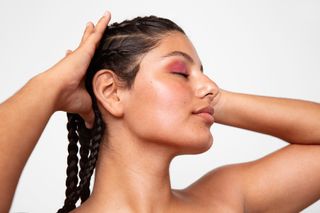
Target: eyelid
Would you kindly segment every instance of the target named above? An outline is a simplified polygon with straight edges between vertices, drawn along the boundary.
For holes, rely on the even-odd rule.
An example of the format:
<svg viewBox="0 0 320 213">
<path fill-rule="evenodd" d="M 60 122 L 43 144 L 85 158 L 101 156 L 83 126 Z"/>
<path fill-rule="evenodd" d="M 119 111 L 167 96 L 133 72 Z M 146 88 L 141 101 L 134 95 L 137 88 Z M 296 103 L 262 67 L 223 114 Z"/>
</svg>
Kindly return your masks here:
<svg viewBox="0 0 320 213">
<path fill-rule="evenodd" d="M 189 74 L 185 72 L 172 72 L 173 74 L 183 76 L 181 77 L 188 78 L 189 76 Z"/>
<path fill-rule="evenodd" d="M 181 75 L 185 77 L 188 77 L 189 75 L 187 68 L 182 69 L 184 70 L 179 69 L 181 70 L 176 69 L 172 69 L 171 72 L 174 74 Z"/>
<path fill-rule="evenodd" d="M 185 62 L 179 61 L 177 61 L 173 63 L 170 66 L 170 70 L 173 72 L 177 72 L 181 73 L 188 74 L 188 67 Z"/>
<path fill-rule="evenodd" d="M 173 70 L 170 72 L 178 74 L 182 74 L 189 75 L 188 71 L 186 70 L 181 71 L 183 70 Z"/>
</svg>

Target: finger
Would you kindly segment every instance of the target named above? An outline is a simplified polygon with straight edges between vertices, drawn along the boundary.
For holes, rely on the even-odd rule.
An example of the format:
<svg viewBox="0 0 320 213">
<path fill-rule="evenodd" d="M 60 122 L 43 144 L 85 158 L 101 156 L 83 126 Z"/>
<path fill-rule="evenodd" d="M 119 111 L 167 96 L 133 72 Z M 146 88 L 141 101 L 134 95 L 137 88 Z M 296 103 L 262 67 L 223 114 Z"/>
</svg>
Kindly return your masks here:
<svg viewBox="0 0 320 213">
<path fill-rule="evenodd" d="M 109 22 L 111 18 L 111 16 L 110 12 L 107 11 L 103 17 L 98 21 L 94 29 L 94 32 L 89 35 L 88 36 L 83 42 L 83 44 L 76 49 L 80 51 L 76 51 L 78 52 L 82 52 L 82 53 L 86 52 L 89 57 L 92 57 L 99 42 L 103 34 L 106 29 Z"/>
<path fill-rule="evenodd" d="M 90 129 L 91 128 L 93 127 L 95 119 L 95 115 L 93 109 L 92 103 L 92 99 L 88 92 L 85 88 L 85 82 L 83 81 L 79 84 L 81 84 L 81 89 L 80 87 L 79 93 L 81 97 L 81 107 L 80 107 L 78 112 L 85 122 L 85 126 Z"/>
<path fill-rule="evenodd" d="M 95 45 L 99 42 L 103 34 L 106 29 L 109 22 L 111 18 L 111 13 L 107 11 L 106 11 L 104 16 L 101 18 L 100 19 L 97 23 L 94 30 L 94 33 L 93 33 L 89 36 L 87 40 L 89 44 L 93 44 L 92 43 Z"/>
<path fill-rule="evenodd" d="M 92 22 L 88 22 L 86 25 L 86 27 L 80 43 L 81 46 L 86 40 L 94 31 L 94 24 Z"/>
<path fill-rule="evenodd" d="M 80 114 L 80 115 L 83 119 L 85 122 L 85 126 L 89 129 L 91 129 L 92 128 L 94 124 L 95 116 L 93 110 L 88 111 L 90 112 Z"/>
<path fill-rule="evenodd" d="M 100 18 L 100 19 L 96 25 L 95 29 L 95 33 L 102 35 L 104 32 L 107 26 L 110 21 L 111 17 L 111 13 L 108 11 L 107 10 L 102 18 Z"/>
</svg>

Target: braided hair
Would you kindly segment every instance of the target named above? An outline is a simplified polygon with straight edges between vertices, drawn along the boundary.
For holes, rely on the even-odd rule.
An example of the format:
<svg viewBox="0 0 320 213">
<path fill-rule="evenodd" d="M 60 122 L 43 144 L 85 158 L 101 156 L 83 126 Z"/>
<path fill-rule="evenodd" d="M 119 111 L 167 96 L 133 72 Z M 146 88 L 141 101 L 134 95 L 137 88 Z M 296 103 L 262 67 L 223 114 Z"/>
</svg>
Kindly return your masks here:
<svg viewBox="0 0 320 213">
<path fill-rule="evenodd" d="M 88 68 L 85 80 L 86 88 L 92 99 L 92 104 L 95 117 L 94 125 L 92 129 L 87 129 L 82 118 L 77 114 L 67 113 L 68 122 L 67 125 L 69 143 L 68 148 L 66 188 L 65 195 L 66 196 L 63 207 L 57 213 L 66 213 L 71 211 L 76 208 L 76 204 L 80 198 L 82 203 L 85 202 L 90 195 L 90 181 L 96 165 L 99 151 L 99 146 L 105 134 L 106 127 L 101 115 L 97 102 L 93 92 L 92 80 L 96 72 L 102 69 L 108 69 L 113 71 L 125 85 L 129 89 L 132 85 L 139 68 L 140 61 L 144 55 L 157 46 L 162 38 L 172 32 L 179 32 L 185 34 L 181 28 L 170 20 L 153 16 L 146 17 L 137 17 L 131 20 L 126 20 L 120 23 L 114 23 L 107 28 L 104 34 Z"/>
</svg>

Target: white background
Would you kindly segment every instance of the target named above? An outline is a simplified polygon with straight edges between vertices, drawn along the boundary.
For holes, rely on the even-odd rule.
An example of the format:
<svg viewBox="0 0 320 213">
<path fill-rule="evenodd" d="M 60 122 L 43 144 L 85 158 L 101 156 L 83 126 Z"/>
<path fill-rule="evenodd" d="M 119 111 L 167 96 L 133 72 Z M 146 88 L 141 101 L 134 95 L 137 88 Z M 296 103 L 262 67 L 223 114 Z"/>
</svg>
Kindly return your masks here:
<svg viewBox="0 0 320 213">
<path fill-rule="evenodd" d="M 320 102 L 320 59 L 320 1 L 314 0 L 226 0 L 222 1 L 214 0 L 201 1 L 145 0 L 126 1 L 122 0 L 93 0 L 89 1 L 69 0 L 42 1 L 38 0 L 0 0 L 0 101 L 5 100 L 33 76 L 48 68 L 64 56 L 65 51 L 76 47 L 86 23 L 90 21 L 96 21 L 107 8 L 113 12 L 113 21 L 120 21 L 124 19 L 153 14 L 169 18 L 179 24 L 187 33 L 196 47 L 204 65 L 205 71 L 222 88 L 233 91 L 275 96 L 305 99 Z M 67 148 L 66 116 L 61 111 L 53 115 L 29 161 L 20 180 L 11 212 L 56 212 L 63 203 Z M 185 187 L 212 169 L 225 164 L 255 160 L 287 144 L 282 141 L 265 135 L 214 124 L 212 131 L 215 138 L 213 147 L 206 153 L 200 155 L 176 157 L 171 167 L 172 185 L 175 189 Z M 320 201 L 303 212 L 320 212 Z"/>
</svg>

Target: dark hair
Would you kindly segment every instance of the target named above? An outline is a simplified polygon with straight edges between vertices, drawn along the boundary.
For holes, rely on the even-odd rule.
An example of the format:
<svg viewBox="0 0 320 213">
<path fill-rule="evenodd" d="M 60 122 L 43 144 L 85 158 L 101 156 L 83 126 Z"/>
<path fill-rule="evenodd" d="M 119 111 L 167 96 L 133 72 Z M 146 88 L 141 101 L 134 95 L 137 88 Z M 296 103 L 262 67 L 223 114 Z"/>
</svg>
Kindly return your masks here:
<svg viewBox="0 0 320 213">
<path fill-rule="evenodd" d="M 76 208 L 77 201 L 81 198 L 81 203 L 85 202 L 90 195 L 90 183 L 91 177 L 95 168 L 99 150 L 99 146 L 105 131 L 105 125 L 98 108 L 96 99 L 93 93 L 92 80 L 96 72 L 102 69 L 111 69 L 127 87 L 130 88 L 139 69 L 140 61 L 144 54 L 145 54 L 157 46 L 162 38 L 171 32 L 180 32 L 185 34 L 182 29 L 170 20 L 153 16 L 148 17 L 138 17 L 131 20 L 126 20 L 120 23 L 115 23 L 107 27 L 98 47 L 90 64 L 86 76 L 86 87 L 92 99 L 95 116 L 95 121 L 92 129 L 87 129 L 82 118 L 77 114 L 67 113 L 68 121 L 67 125 L 69 145 L 68 144 L 67 174 L 64 206 L 57 213 L 63 213 L 68 212 Z M 78 147 L 80 147 L 80 163 L 78 157 Z M 80 172 L 78 172 L 78 162 L 80 165 Z"/>
</svg>

